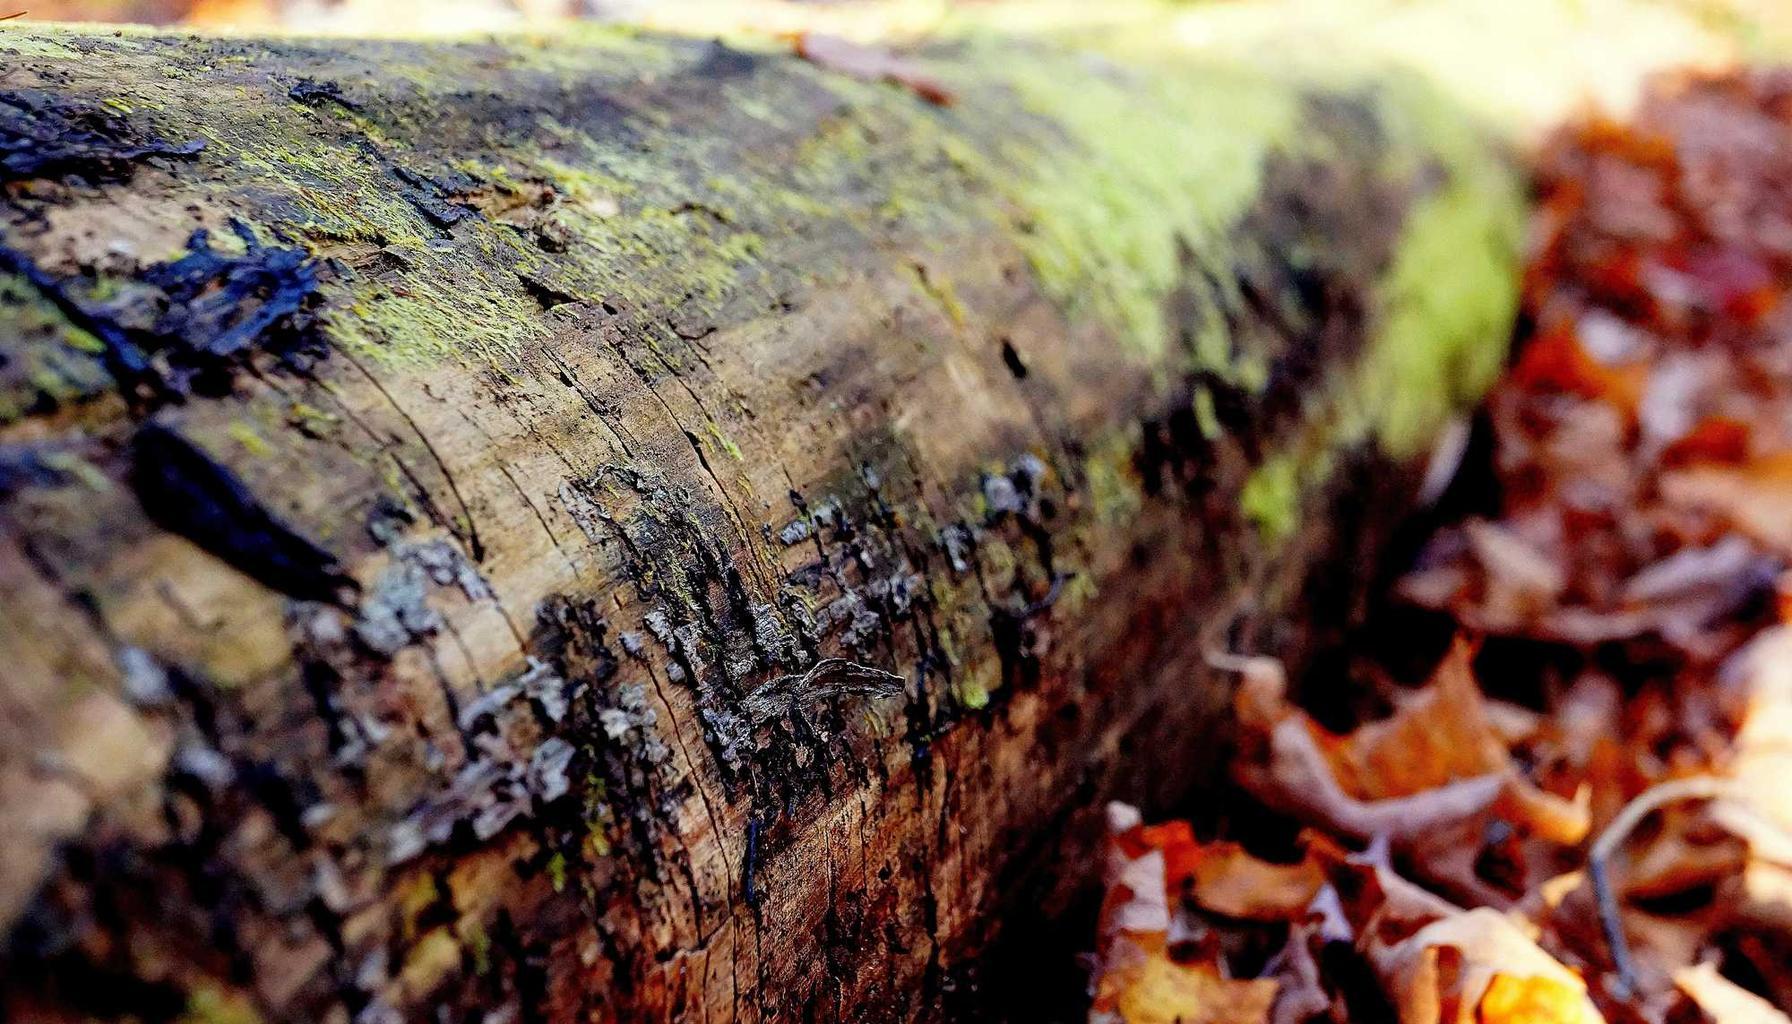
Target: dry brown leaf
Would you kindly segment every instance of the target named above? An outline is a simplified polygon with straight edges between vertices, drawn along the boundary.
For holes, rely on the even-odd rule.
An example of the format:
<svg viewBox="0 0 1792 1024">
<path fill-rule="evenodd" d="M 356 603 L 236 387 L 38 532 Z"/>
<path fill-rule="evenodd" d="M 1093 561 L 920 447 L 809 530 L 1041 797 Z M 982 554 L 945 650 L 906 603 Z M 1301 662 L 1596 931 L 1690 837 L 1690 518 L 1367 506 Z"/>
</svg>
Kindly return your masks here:
<svg viewBox="0 0 1792 1024">
<path fill-rule="evenodd" d="M 1715 511 L 1733 523 L 1736 528 L 1783 554 L 1792 554 L 1792 516 L 1786 513 L 1792 506 L 1792 452 L 1780 452 L 1734 466 L 1701 465 L 1663 474 L 1659 482 L 1662 497 L 1670 504 Z"/>
<path fill-rule="evenodd" d="M 1712 1024 L 1792 1024 L 1786 1014 L 1772 1006 L 1767 1000 L 1738 986 L 1720 974 L 1714 965 L 1708 962 L 1676 972 L 1674 983 L 1704 1014 Z"/>
<path fill-rule="evenodd" d="M 1173 886 L 1181 876 L 1189 879 L 1192 898 L 1204 909 L 1234 918 L 1262 920 L 1294 920 L 1304 914 L 1324 879 L 1319 867 L 1307 859 L 1295 864 L 1270 863 L 1254 857 L 1237 844 L 1223 841 L 1196 846 L 1185 868 L 1172 859 L 1168 873 Z"/>
<path fill-rule="evenodd" d="M 1499 509 L 1434 533 L 1398 593 L 1501 645 L 1484 661 L 1514 675 L 1479 682 L 1542 703 L 1541 713 L 1520 713 L 1484 697 L 1460 645 L 1425 687 L 1394 698 L 1391 716 L 1342 734 L 1330 732 L 1290 701 L 1279 665 L 1239 660 L 1237 779 L 1247 793 L 1322 832 L 1306 846 L 1327 877 L 1306 918 L 1373 957 L 1403 1021 L 1597 1021 L 1596 1007 L 1623 1021 L 1682 1024 L 1696 1016 L 1789 1024 L 1768 1002 L 1792 1005 L 1792 574 L 1792 260 L 1792 73 L 1742 72 L 1677 79 L 1651 94 L 1633 127 L 1599 122 L 1565 135 L 1540 158 L 1541 219 L 1523 296 L 1532 337 L 1486 405 Z M 1301 985 L 1293 947 L 1277 957 L 1288 1018 L 1325 1010 Z M 1764 1002 L 1699 963 L 1720 962 L 1771 998 Z M 1480 472 L 1453 439 L 1433 463 Z M 1762 632 L 1777 573 L 1782 626 Z M 1592 820 L 1607 823 L 1597 841 L 1583 848 Z M 1370 839 L 1366 855 L 1338 844 Z"/>
<path fill-rule="evenodd" d="M 794 35 L 793 42 L 797 55 L 821 67 L 867 81 L 886 81 L 903 86 L 929 103 L 949 107 L 956 97 L 939 80 L 927 74 L 912 61 L 885 50 L 823 33 L 804 32 Z"/>
<path fill-rule="evenodd" d="M 1171 959 L 1162 949 L 1150 948 L 1121 939 L 1100 976 L 1089 1018 L 1091 1024 L 1266 1024 L 1278 990 L 1277 982 L 1270 979 L 1240 980 L 1224 978 L 1216 967 L 1206 963 L 1182 964 Z"/>
<path fill-rule="evenodd" d="M 1169 892 L 1181 882 L 1171 883 L 1166 867 L 1173 855 L 1183 872 L 1193 872 L 1201 856 L 1185 821 L 1146 828 L 1136 808 L 1117 803 L 1108 805 L 1109 839 L 1106 862 L 1107 890 L 1101 914 L 1102 945 L 1089 1021 L 1118 1024 L 1266 1024 L 1279 987 L 1275 979 L 1236 980 L 1227 977 L 1212 952 L 1191 960 L 1170 955 L 1172 913 Z"/>
<path fill-rule="evenodd" d="M 1778 626 L 1762 633 L 1733 659 L 1731 670 L 1741 689 L 1742 723 L 1734 739 L 1735 754 L 1727 768 L 1734 782 L 1727 797 L 1719 802 L 1717 814 L 1756 848 L 1757 852 L 1781 864 L 1792 866 L 1792 787 L 1787 784 L 1792 778 L 1792 626 Z"/>
<path fill-rule="evenodd" d="M 1733 901 L 1734 914 L 1737 919 L 1760 928 L 1792 935 L 1792 870 L 1770 862 L 1754 861 L 1745 866 L 1723 897 Z"/>
<path fill-rule="evenodd" d="M 1313 955 L 1311 944 L 1321 933 L 1318 925 L 1296 925 L 1290 929 L 1286 944 L 1272 965 L 1272 971 L 1281 983 L 1272 1010 L 1271 1024 L 1302 1024 L 1332 1007 L 1332 1000 L 1325 990 L 1318 962 Z"/>
</svg>

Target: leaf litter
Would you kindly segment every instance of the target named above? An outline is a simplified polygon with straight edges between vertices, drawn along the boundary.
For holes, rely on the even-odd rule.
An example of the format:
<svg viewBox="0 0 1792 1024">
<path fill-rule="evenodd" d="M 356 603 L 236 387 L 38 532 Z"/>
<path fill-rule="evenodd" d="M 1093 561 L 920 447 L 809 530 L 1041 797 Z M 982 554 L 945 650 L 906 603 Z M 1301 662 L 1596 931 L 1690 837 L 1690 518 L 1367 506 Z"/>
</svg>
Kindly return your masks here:
<svg viewBox="0 0 1792 1024">
<path fill-rule="evenodd" d="M 1337 1021 L 1628 1024 L 1787 1024 L 1792 1000 L 1792 302 L 1792 70 L 1664 76 L 1626 124 L 1593 117 L 1562 130 L 1538 153 L 1533 233 L 1517 354 L 1480 413 L 1487 456 L 1460 472 L 1485 477 L 1485 501 L 1432 533 L 1385 601 L 1453 638 L 1415 687 L 1380 648 L 1354 653 L 1363 690 L 1337 704 L 1374 709 L 1344 721 L 1303 705 L 1279 660 L 1252 652 L 1210 656 L 1237 677 L 1228 804 L 1251 813 L 1148 825 L 1133 807 L 1110 806 L 1105 889 L 1091 989 L 1091 1022 L 1255 1024 Z"/>
</svg>

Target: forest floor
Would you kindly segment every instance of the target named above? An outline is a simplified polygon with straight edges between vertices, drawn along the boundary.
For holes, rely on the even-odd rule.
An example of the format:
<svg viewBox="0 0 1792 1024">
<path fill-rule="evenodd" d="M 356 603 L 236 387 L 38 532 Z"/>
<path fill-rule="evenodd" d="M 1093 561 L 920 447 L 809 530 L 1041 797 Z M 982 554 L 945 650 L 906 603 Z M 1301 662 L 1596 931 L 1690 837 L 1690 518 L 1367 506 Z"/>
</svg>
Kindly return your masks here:
<svg viewBox="0 0 1792 1024">
<path fill-rule="evenodd" d="M 1146 824 L 1132 807 L 1113 805 L 1090 1020 L 1133 1024 L 1277 1022 L 1783 1022 L 1792 1003 L 1792 286 L 1792 72 L 1757 71 L 1659 81 L 1627 124 L 1590 119 L 1560 133 L 1537 157 L 1535 215 L 1518 342 L 1509 372 L 1481 409 L 1441 503 L 1459 513 L 1436 528 L 1385 596 L 1342 673 L 1293 681 L 1263 652 L 1214 652 L 1216 663 L 1239 673 L 1231 779 L 1196 819 Z"/>
</svg>

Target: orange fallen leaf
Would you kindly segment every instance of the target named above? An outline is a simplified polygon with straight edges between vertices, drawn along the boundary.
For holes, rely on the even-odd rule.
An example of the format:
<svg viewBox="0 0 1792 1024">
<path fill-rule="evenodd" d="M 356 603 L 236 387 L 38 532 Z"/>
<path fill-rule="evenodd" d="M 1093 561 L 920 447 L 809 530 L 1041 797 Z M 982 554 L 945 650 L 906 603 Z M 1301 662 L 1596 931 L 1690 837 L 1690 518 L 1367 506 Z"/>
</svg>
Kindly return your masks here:
<svg viewBox="0 0 1792 1024">
<path fill-rule="evenodd" d="M 1509 756 L 1489 722 L 1472 669 L 1472 647 L 1460 638 L 1437 668 L 1426 687 L 1406 700 L 1390 718 L 1363 725 L 1344 738 L 1334 737 L 1311 725 L 1327 754 L 1340 785 L 1352 796 L 1368 799 L 1411 795 L 1452 782 L 1500 772 L 1509 766 Z"/>
<path fill-rule="evenodd" d="M 1112 837 L 1117 849 L 1135 858 L 1152 849 L 1162 854 L 1165 887 L 1170 898 L 1186 895 L 1203 909 L 1232 918 L 1262 920 L 1294 920 L 1302 916 L 1324 879 L 1320 866 L 1306 859 L 1292 864 L 1277 864 L 1254 857 L 1237 843 L 1223 840 L 1205 843 L 1196 840 L 1189 822 L 1176 820 L 1156 825 L 1134 827 Z"/>
<path fill-rule="evenodd" d="M 1743 463 L 1748 457 L 1752 431 L 1748 424 L 1731 417 L 1721 416 L 1710 416 L 1701 420 L 1688 432 L 1668 446 L 1661 454 L 1660 461 L 1664 466 L 1677 466 L 1701 463 L 1712 463 L 1732 465 Z"/>
<path fill-rule="evenodd" d="M 1523 977 L 1497 972 L 1482 997 L 1479 1007 L 1480 1024 L 1554 1024 L 1575 1019 L 1581 1012 L 1586 998 L 1584 990 L 1551 977 Z"/>
<path fill-rule="evenodd" d="M 1590 355 L 1575 336 L 1571 325 L 1563 325 L 1539 334 L 1522 351 L 1512 374 L 1512 386 L 1524 390 L 1542 392 L 1561 392 L 1607 402 L 1628 414 L 1634 414 L 1647 381 L 1647 366 L 1639 363 L 1611 367 Z"/>
</svg>

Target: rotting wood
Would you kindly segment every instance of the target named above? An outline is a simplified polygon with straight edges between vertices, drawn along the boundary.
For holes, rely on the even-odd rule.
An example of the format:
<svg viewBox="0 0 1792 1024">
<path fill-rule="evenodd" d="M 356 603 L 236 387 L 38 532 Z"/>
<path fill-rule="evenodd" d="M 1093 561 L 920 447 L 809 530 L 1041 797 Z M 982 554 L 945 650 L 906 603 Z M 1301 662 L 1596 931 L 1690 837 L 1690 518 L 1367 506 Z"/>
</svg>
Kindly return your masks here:
<svg viewBox="0 0 1792 1024">
<path fill-rule="evenodd" d="M 1056 44 L 966 33 L 910 56 L 954 94 L 951 107 L 740 45 L 585 27 L 557 41 L 305 42 L 37 29 L 0 34 L 0 501 L 0 788 L 4 1006 L 20 1020 L 889 1020 L 990 1014 L 1050 985 L 1004 973 L 1046 919 L 1084 892 L 1105 798 L 1163 807 L 1189 794 L 1213 745 L 1199 725 L 1225 697 L 1209 648 L 1302 649 L 1308 622 L 1341 621 L 1360 565 L 1399 507 L 1431 432 L 1497 368 L 1510 310 L 1517 217 L 1513 175 L 1446 106 L 1407 80 L 1310 82 L 1208 60 L 1110 61 Z"/>
</svg>

